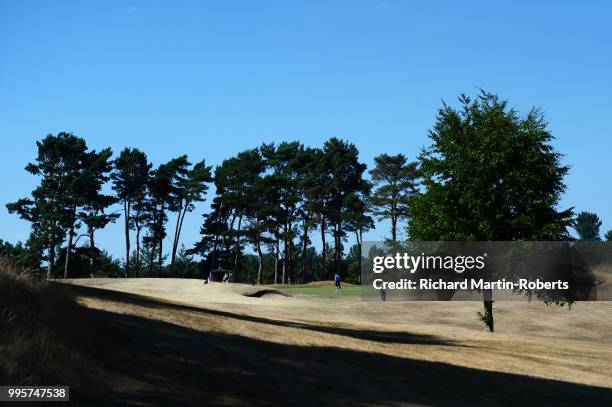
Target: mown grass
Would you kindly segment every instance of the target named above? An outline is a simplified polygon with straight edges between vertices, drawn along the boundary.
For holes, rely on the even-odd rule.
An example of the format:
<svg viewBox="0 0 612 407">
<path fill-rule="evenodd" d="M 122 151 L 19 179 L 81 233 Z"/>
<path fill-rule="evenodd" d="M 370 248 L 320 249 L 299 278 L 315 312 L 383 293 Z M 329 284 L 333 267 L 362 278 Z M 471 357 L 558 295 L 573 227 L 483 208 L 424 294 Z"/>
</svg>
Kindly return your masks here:
<svg viewBox="0 0 612 407">
<path fill-rule="evenodd" d="M 13 266 L 5 259 L 0 258 L 0 385 L 70 385 L 71 393 L 90 386 L 93 377 L 90 373 L 93 366 L 85 356 L 85 349 L 91 345 L 84 310 L 78 303 L 71 291 L 65 287 L 33 278 L 28 270 Z"/>
<path fill-rule="evenodd" d="M 333 284 L 332 283 L 324 285 L 316 283 L 318 284 L 312 284 L 281 286 L 277 286 L 283 291 L 292 294 L 301 294 L 322 296 L 335 295 L 360 295 L 362 287 L 357 285 L 342 284 L 342 291 L 337 293 Z"/>
</svg>

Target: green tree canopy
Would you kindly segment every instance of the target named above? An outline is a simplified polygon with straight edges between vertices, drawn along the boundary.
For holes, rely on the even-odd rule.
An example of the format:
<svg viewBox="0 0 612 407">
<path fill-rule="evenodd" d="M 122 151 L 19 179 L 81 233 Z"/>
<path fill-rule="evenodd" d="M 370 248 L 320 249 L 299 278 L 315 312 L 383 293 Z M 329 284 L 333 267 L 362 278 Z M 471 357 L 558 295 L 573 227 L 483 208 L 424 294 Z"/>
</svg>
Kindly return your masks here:
<svg viewBox="0 0 612 407">
<path fill-rule="evenodd" d="M 602 223 L 597 214 L 590 212 L 583 211 L 579 213 L 576 217 L 574 224 L 574 228 L 578 234 L 580 240 L 591 241 L 601 241 L 600 232 L 600 228 Z"/>
<path fill-rule="evenodd" d="M 417 175 L 417 163 L 408 163 L 407 159 L 403 154 L 393 155 L 382 154 L 374 158 L 375 166 L 370 172 L 374 186 L 374 190 L 370 199 L 374 215 L 378 216 L 379 220 L 390 219 L 391 223 L 391 241 L 397 242 L 397 222 L 408 217 L 408 207 L 409 197 L 416 191 Z"/>
<path fill-rule="evenodd" d="M 124 215 L 124 232 L 126 248 L 125 260 L 126 266 L 126 275 L 128 275 L 130 270 L 130 231 L 133 225 L 137 228 L 137 248 L 136 252 L 137 262 L 137 267 L 139 267 L 139 263 L 140 242 L 139 237 L 142 220 L 141 216 L 143 211 L 146 207 L 145 203 L 151 165 L 148 161 L 146 154 L 138 149 L 125 148 L 113 162 L 114 168 L 111 177 L 113 189 L 119 202 L 122 204 Z M 133 208 L 137 212 L 133 217 Z"/>
<path fill-rule="evenodd" d="M 572 221 L 572 209 L 558 210 L 557 206 L 565 187 L 563 180 L 569 168 L 561 163 L 561 156 L 551 145 L 553 138 L 541 111 L 533 109 L 523 117 L 505 101 L 490 93 L 483 91 L 474 99 L 460 95 L 460 110 L 444 104 L 438 113 L 437 121 L 429 134 L 432 144 L 420 153 L 419 162 L 424 190 L 410 198 L 408 234 L 410 239 L 428 241 L 465 241 L 558 240 L 566 238 Z M 488 329 L 493 330 L 492 300 L 489 292 L 484 292 L 485 319 Z"/>
<path fill-rule="evenodd" d="M 524 118 L 496 95 L 484 91 L 474 100 L 464 95 L 460 97 L 461 109 L 455 109 L 445 104 L 439 111 L 436 123 L 429 136 L 433 144 L 422 151 L 419 157 L 423 191 L 411 198 L 409 213 L 411 218 L 408 229 L 410 240 L 465 240 L 558 240 L 568 237 L 567 228 L 571 225 L 572 209 L 558 210 L 557 206 L 565 187 L 563 180 L 569 168 L 561 163 L 561 155 L 550 145 L 553 138 L 541 111 L 533 108 Z"/>
</svg>

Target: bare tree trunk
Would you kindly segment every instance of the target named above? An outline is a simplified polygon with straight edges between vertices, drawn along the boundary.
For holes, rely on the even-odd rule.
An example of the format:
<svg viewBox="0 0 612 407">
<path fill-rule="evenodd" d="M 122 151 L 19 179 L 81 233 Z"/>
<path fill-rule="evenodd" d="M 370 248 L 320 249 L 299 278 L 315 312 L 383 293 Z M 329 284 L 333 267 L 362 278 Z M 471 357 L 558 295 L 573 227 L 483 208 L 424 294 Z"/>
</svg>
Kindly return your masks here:
<svg viewBox="0 0 612 407">
<path fill-rule="evenodd" d="M 392 230 L 392 241 L 395 243 L 397 240 L 397 217 L 393 215 L 391 216 Z"/>
<path fill-rule="evenodd" d="M 305 221 L 303 226 L 304 232 L 302 240 L 303 247 L 302 248 L 303 253 L 302 254 L 302 265 L 299 279 L 298 280 L 299 283 L 303 283 L 307 265 L 308 233 L 308 223 L 309 222 Z"/>
<path fill-rule="evenodd" d="M 65 280 L 68 276 L 69 267 L 70 255 L 72 247 L 74 229 L 74 225 L 70 228 L 65 258 L 64 273 L 64 278 Z"/>
<path fill-rule="evenodd" d="M 94 236 L 94 229 L 90 228 L 89 231 L 90 251 L 89 265 L 90 267 L 90 278 L 93 278 L 95 273 L 94 266 L 95 249 Z"/>
<path fill-rule="evenodd" d="M 261 249 L 261 245 L 259 239 L 258 239 L 256 243 L 256 247 L 258 255 L 258 259 L 259 261 L 258 266 L 257 285 L 261 285 L 262 281 L 263 265 L 264 258 L 263 260 L 263 254 Z"/>
<path fill-rule="evenodd" d="M 230 248 L 232 244 L 231 239 L 232 239 L 232 235 L 234 231 L 234 224 L 237 216 L 235 212 L 234 214 L 233 212 L 227 236 L 225 238 L 225 251 L 226 259 L 230 257 Z M 231 266 L 228 263 L 227 267 Z"/>
<path fill-rule="evenodd" d="M 162 277 L 163 250 L 163 225 L 164 211 L 163 202 L 160 207 L 160 210 L 158 222 L 159 244 L 158 242 L 159 247 L 158 260 L 158 273 L 159 277 Z"/>
<path fill-rule="evenodd" d="M 209 272 L 213 270 L 215 268 L 215 264 L 217 256 L 217 251 L 219 239 L 219 235 L 218 232 L 215 236 L 215 238 L 213 246 L 212 255 L 213 257 L 211 261 Z M 223 201 L 221 201 L 217 213 L 217 222 L 221 222 L 221 212 L 223 208 Z"/>
<path fill-rule="evenodd" d="M 358 248 L 358 266 L 359 270 L 358 279 L 358 283 L 361 284 L 362 261 L 362 231 L 359 229 L 355 231 L 355 232 Z"/>
<path fill-rule="evenodd" d="M 149 257 L 148 272 L 148 277 L 152 277 L 154 262 L 154 257 L 156 245 L 157 245 L 155 241 L 151 238 L 150 243 L 151 241 Z"/>
<path fill-rule="evenodd" d="M 157 263 L 158 261 L 158 277 L 162 278 L 162 274 L 163 254 L 163 238 L 160 237 L 158 244 L 159 249 Z"/>
<path fill-rule="evenodd" d="M 491 288 L 483 290 L 484 314 L 483 318 L 487 328 L 488 332 L 494 332 L 493 308 L 492 292 Z"/>
<path fill-rule="evenodd" d="M 187 208 L 191 202 L 185 202 L 184 209 L 179 212 L 177 220 L 177 227 L 175 231 L 175 236 L 173 246 L 171 266 L 171 271 L 174 276 L 174 268 L 180 237 L 185 216 L 187 212 Z"/>
<path fill-rule="evenodd" d="M 47 280 L 51 278 L 52 277 L 53 267 L 55 259 L 55 241 L 52 240 L 50 243 L 49 250 L 49 256 L 47 268 L 47 273 L 46 278 Z"/>
<path fill-rule="evenodd" d="M 290 286 L 292 283 L 292 277 L 293 269 L 292 265 L 293 247 L 293 241 L 290 241 L 288 246 L 288 250 L 287 261 L 287 282 Z"/>
<path fill-rule="evenodd" d="M 173 277 L 177 277 L 175 275 L 175 271 L 174 267 L 176 252 L 177 243 L 177 239 L 179 231 L 179 227 L 182 210 L 182 207 L 179 209 L 175 227 L 175 233 L 174 233 L 172 249 L 171 254 L 170 273 Z"/>
<path fill-rule="evenodd" d="M 277 225 L 276 232 L 275 252 L 275 256 L 274 277 L 274 284 L 278 284 L 278 268 L 280 245 L 280 240 L 279 236 L 280 234 L 278 226 Z"/>
<path fill-rule="evenodd" d="M 341 248 L 340 235 L 340 228 L 338 224 L 334 224 L 334 245 L 334 265 L 335 271 L 336 273 L 340 273 L 340 252 Z"/>
<path fill-rule="evenodd" d="M 187 210 L 185 209 L 182 214 L 179 225 L 178 234 L 176 239 L 176 243 L 175 256 L 176 258 L 176 253 L 180 239 L 181 234 L 184 221 Z"/>
<path fill-rule="evenodd" d="M 283 256 L 282 269 L 282 273 L 281 284 L 286 284 L 286 273 L 287 265 L 288 245 L 288 241 L 287 236 L 288 228 L 286 223 L 285 226 L 285 236 L 283 240 Z"/>
<path fill-rule="evenodd" d="M 129 226 L 131 205 L 129 200 L 124 201 L 124 220 L 125 232 L 126 252 L 126 256 L 125 277 L 129 276 L 130 260 L 130 239 L 129 232 L 130 228 Z"/>
<path fill-rule="evenodd" d="M 322 270 L 323 278 L 327 278 L 326 271 L 326 258 L 327 254 L 326 245 L 326 237 L 325 239 L 326 225 L 325 219 L 322 215 L 321 224 L 321 230 L 322 252 Z"/>
<path fill-rule="evenodd" d="M 136 221 L 136 260 L 135 277 L 139 277 L 139 272 L 141 267 L 140 252 L 140 237 L 141 227 L 138 221 Z"/>
<path fill-rule="evenodd" d="M 234 269 L 233 273 L 234 275 L 234 281 L 237 281 L 238 273 L 238 262 L 240 250 L 241 232 L 242 214 L 240 214 L 238 219 L 237 236 L 236 248 L 235 252 L 234 263 Z"/>
<path fill-rule="evenodd" d="M 288 240 L 287 249 L 286 259 L 287 263 L 287 283 L 292 285 L 293 265 L 293 251 L 294 243 L 292 238 Z M 293 228 L 292 222 L 290 220 L 288 223 L 288 236 L 291 236 Z"/>
</svg>

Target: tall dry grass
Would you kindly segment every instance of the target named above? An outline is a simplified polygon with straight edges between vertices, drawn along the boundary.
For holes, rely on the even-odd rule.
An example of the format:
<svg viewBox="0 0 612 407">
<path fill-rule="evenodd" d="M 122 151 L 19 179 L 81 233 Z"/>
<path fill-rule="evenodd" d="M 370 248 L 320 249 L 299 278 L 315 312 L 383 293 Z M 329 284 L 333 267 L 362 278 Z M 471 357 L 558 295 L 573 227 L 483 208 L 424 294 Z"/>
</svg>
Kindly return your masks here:
<svg viewBox="0 0 612 407">
<path fill-rule="evenodd" d="M 83 366 L 87 366 L 84 354 L 87 338 L 84 329 L 83 309 L 79 306 L 74 295 L 66 288 L 34 278 L 29 270 L 13 265 L 10 261 L 0 258 L 0 385 L 69 385 L 76 390 L 83 385 L 87 375 L 83 375 Z"/>
</svg>

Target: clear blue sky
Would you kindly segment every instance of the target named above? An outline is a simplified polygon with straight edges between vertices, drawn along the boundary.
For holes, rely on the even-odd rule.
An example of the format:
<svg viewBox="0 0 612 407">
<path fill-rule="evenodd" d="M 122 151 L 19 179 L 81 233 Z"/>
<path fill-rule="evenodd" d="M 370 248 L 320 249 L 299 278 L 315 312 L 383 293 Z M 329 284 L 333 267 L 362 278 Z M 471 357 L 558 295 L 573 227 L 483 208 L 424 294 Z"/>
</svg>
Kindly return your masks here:
<svg viewBox="0 0 612 407">
<path fill-rule="evenodd" d="M 523 112 L 535 105 L 546 111 L 558 150 L 566 155 L 565 162 L 572 166 L 562 206 L 598 212 L 604 222 L 603 230 L 612 229 L 611 151 L 612 147 L 612 6 L 607 2 L 474 2 L 342 1 L 73 1 L 0 1 L 0 186 L 0 238 L 13 241 L 27 238 L 29 225 L 4 210 L 5 203 L 28 195 L 37 180 L 22 169 L 35 155 L 35 141 L 50 133 L 69 131 L 85 138 L 93 148 L 134 146 L 145 150 L 156 164 L 182 153 L 216 164 L 241 150 L 266 142 L 296 139 L 314 147 L 333 135 L 357 144 L 363 161 L 371 165 L 373 156 L 383 153 L 403 153 L 413 159 L 424 144 L 442 100 L 454 103 L 459 92 L 475 93 L 478 86 L 496 92 Z M 119 255 L 123 254 L 119 224 L 101 233 L 97 243 Z M 183 242 L 188 246 L 197 239 L 204 204 L 187 218 Z M 389 235 L 386 224 L 366 236 L 374 240 Z"/>
</svg>

